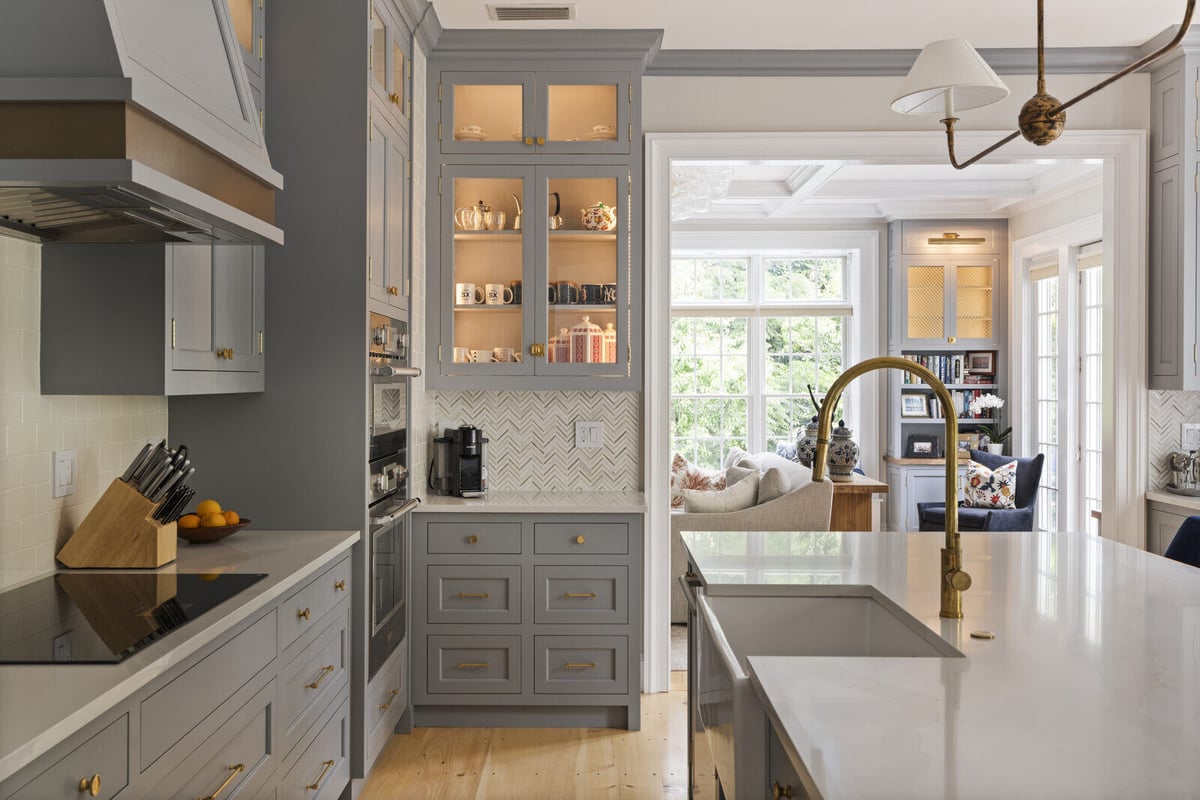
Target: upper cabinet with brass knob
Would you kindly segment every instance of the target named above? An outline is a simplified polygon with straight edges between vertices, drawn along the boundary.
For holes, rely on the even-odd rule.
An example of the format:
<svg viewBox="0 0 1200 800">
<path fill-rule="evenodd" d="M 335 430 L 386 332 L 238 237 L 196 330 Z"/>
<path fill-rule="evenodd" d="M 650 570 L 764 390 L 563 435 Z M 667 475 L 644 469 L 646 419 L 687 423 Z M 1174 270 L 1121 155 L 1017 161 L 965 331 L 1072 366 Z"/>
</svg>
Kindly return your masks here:
<svg viewBox="0 0 1200 800">
<path fill-rule="evenodd" d="M 403 8 L 404 4 L 386 0 L 371 0 L 368 51 L 370 91 L 392 124 L 407 136 L 408 130 L 407 107 L 411 98 L 411 22 Z"/>
<path fill-rule="evenodd" d="M 47 394 L 187 395 L 262 391 L 265 329 L 265 282 L 264 251 L 261 246 L 180 244 L 45 244 L 42 250 L 43 293 L 54 300 L 43 306 L 41 359 L 46 371 L 41 388 Z M 93 364 L 93 369 L 79 369 L 79 364 Z"/>
<path fill-rule="evenodd" d="M 961 221 L 922 221 L 893 222 L 889 263 L 893 286 L 892 299 L 898 306 L 891 315 L 897 329 L 893 331 L 893 340 L 902 349 L 937 349 L 941 348 L 996 349 L 1004 338 L 1001 329 L 1004 323 L 1001 311 L 1004 294 L 1004 271 L 1000 269 L 1007 252 L 1006 224 L 1003 220 Z"/>
<path fill-rule="evenodd" d="M 260 126 L 265 124 L 265 96 L 266 86 L 265 73 L 266 35 L 265 31 L 266 11 L 266 0 L 224 0 L 228 6 L 234 37 L 238 45 L 245 65 L 253 102 L 259 114 Z"/>
</svg>

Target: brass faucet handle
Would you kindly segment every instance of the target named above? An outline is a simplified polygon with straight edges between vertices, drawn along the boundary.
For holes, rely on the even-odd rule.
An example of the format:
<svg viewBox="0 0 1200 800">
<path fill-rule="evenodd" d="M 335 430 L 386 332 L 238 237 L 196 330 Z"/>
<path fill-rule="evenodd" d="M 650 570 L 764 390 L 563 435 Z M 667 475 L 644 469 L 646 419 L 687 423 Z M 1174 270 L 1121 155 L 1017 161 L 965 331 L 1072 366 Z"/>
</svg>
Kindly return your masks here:
<svg viewBox="0 0 1200 800">
<path fill-rule="evenodd" d="M 961 592 L 968 590 L 972 584 L 971 576 L 965 571 L 960 569 L 956 569 L 946 573 L 946 581 L 955 590 Z"/>
</svg>

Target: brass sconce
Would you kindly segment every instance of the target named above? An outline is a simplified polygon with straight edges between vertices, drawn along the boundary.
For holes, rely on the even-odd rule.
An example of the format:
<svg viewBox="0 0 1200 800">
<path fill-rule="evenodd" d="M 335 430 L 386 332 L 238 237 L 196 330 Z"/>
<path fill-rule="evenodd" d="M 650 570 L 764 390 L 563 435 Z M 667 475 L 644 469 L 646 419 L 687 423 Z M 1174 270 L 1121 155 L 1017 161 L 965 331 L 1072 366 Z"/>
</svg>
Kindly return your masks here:
<svg viewBox="0 0 1200 800">
<path fill-rule="evenodd" d="M 983 244 L 986 240 L 982 237 L 963 237 L 955 232 L 945 232 L 942 237 L 931 237 L 927 239 L 929 245 L 945 245 L 968 244 L 974 245 Z"/>
<path fill-rule="evenodd" d="M 1047 93 L 1045 84 L 1043 0 L 1037 0 L 1037 93 L 1024 104 L 1018 118 L 1018 129 L 961 164 L 956 158 L 954 142 L 954 126 L 957 121 L 956 110 L 966 110 L 994 103 L 1007 97 L 1009 90 L 973 47 L 964 40 L 956 39 L 936 41 L 926 46 L 915 61 L 890 108 L 900 113 L 943 113 L 950 163 L 957 169 L 964 169 L 1020 136 L 1039 146 L 1055 141 L 1065 126 L 1067 109 L 1125 76 L 1145 67 L 1176 47 L 1182 40 L 1190 26 L 1196 0 L 1187 0 L 1185 13 L 1178 32 L 1167 44 L 1063 103 Z"/>
</svg>

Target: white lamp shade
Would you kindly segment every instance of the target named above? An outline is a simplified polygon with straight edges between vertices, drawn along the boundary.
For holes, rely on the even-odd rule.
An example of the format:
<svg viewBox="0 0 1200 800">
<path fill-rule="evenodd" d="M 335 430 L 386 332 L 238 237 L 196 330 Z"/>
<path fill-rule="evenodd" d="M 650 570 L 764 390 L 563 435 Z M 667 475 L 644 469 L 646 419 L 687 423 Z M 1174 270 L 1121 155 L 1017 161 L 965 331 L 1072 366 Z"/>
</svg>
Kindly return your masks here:
<svg viewBox="0 0 1200 800">
<path fill-rule="evenodd" d="M 1007 97 L 1010 91 L 974 48 L 966 40 L 948 39 L 933 42 L 927 45 L 918 56 L 891 105 L 892 110 L 900 113 L 943 114 L 947 111 L 945 93 L 950 93 L 953 109 L 967 110 L 991 104 Z"/>
</svg>

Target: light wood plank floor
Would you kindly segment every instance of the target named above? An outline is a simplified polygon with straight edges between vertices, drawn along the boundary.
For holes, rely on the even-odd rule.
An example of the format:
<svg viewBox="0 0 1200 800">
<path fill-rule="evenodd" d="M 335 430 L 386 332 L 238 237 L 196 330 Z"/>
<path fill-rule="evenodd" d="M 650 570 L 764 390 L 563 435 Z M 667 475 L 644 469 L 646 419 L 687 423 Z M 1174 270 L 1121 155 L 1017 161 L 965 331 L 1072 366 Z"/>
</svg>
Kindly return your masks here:
<svg viewBox="0 0 1200 800">
<path fill-rule="evenodd" d="M 608 729 L 544 729 L 416 728 L 411 735 L 396 735 L 385 747 L 367 781 L 359 800 L 414 800 L 422 798 L 493 800 L 559 800 L 605 798 L 652 800 L 687 797 L 686 673 L 674 672 L 670 693 L 642 695 L 642 730 L 634 732 Z"/>
</svg>

